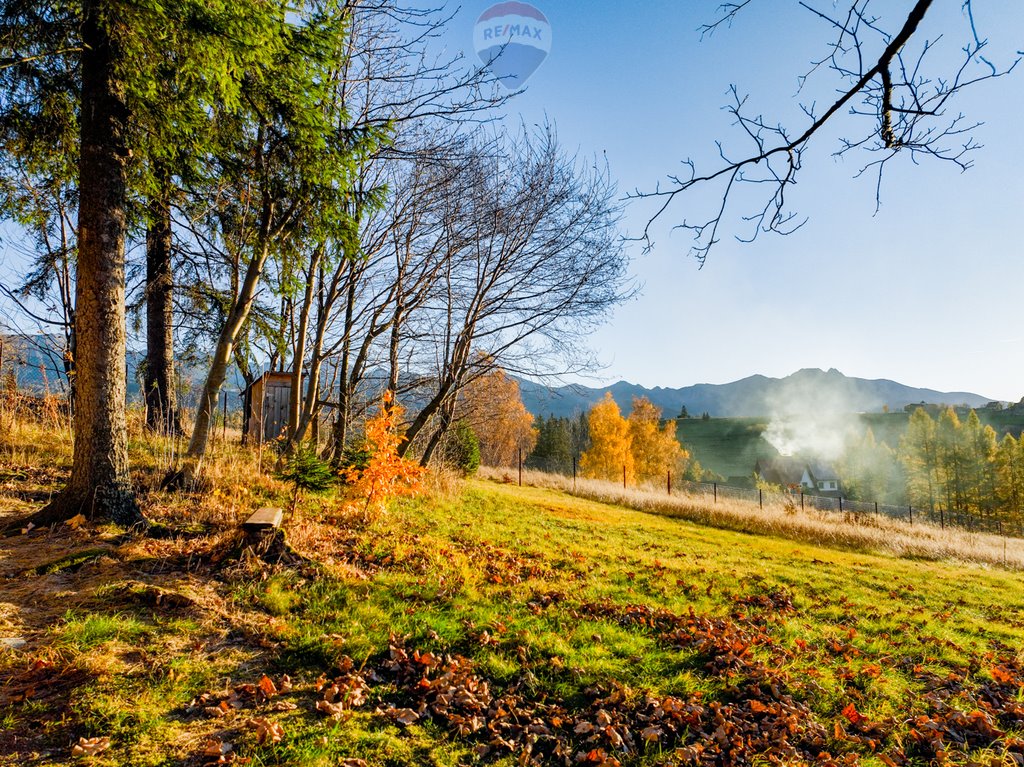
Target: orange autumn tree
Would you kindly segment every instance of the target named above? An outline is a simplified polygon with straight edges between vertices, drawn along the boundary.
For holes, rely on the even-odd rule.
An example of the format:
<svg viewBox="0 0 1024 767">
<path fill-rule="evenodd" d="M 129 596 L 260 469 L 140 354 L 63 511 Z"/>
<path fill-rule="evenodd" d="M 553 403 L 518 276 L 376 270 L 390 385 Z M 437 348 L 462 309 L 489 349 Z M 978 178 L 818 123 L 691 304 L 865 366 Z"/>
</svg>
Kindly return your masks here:
<svg viewBox="0 0 1024 767">
<path fill-rule="evenodd" d="M 678 471 L 683 468 L 689 456 L 677 440 L 674 421 L 670 420 L 661 426 L 661 410 L 645 397 L 634 397 L 632 410 L 627 420 L 631 439 L 631 450 L 634 462 L 634 468 L 637 481 L 641 482 L 665 479 L 668 471 Z"/>
<path fill-rule="evenodd" d="M 626 482 L 634 480 L 634 460 L 631 448 L 632 439 L 629 424 L 620 411 L 610 393 L 606 393 L 604 398 L 589 411 L 588 418 L 591 446 L 581 457 L 580 465 L 583 476 L 593 478 L 617 481 L 622 481 L 624 471 Z"/>
<path fill-rule="evenodd" d="M 533 450 L 538 438 L 538 431 L 534 425 L 534 419 L 523 404 L 518 383 L 499 368 L 471 382 L 464 390 L 462 396 L 462 410 L 479 441 L 481 464 L 488 466 L 512 466 L 517 463 L 519 451 L 525 456 Z"/>
<path fill-rule="evenodd" d="M 403 409 L 394 399 L 394 391 L 385 390 L 379 413 L 367 421 L 364 427 L 366 447 L 370 455 L 364 468 L 352 467 L 344 470 L 345 478 L 350 484 L 354 493 L 365 498 L 364 510 L 375 508 L 382 510 L 392 498 L 417 492 L 425 469 L 417 463 L 399 456 L 398 448 L 403 438 L 399 426 Z"/>
</svg>

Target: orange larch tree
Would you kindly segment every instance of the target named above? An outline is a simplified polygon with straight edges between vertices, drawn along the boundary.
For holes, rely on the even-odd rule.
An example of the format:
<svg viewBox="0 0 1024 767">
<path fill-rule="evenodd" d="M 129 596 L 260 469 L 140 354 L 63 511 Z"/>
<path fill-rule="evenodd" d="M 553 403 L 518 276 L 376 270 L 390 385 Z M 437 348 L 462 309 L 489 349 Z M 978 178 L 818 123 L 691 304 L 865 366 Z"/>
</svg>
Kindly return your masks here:
<svg viewBox="0 0 1024 767">
<path fill-rule="evenodd" d="M 512 466 L 516 464 L 520 449 L 524 457 L 533 450 L 538 438 L 538 431 L 534 424 L 534 419 L 523 404 L 518 383 L 501 369 L 496 369 L 471 382 L 463 391 L 461 407 L 465 419 L 472 427 L 479 440 L 481 463 L 486 466 Z"/>
<path fill-rule="evenodd" d="M 617 481 L 622 480 L 625 473 L 625 481 L 629 482 L 634 480 L 634 460 L 631 448 L 632 441 L 629 424 L 623 416 L 610 393 L 606 393 L 604 398 L 590 410 L 588 415 L 591 443 L 591 447 L 582 455 L 580 465 L 583 476 L 587 477 Z"/>
<path fill-rule="evenodd" d="M 661 426 L 661 410 L 645 397 L 634 397 L 632 410 L 627 420 L 631 439 L 631 449 L 637 481 L 641 482 L 665 479 L 667 471 L 679 471 L 684 468 L 688 455 L 676 438 L 674 421 L 670 420 Z"/>
</svg>

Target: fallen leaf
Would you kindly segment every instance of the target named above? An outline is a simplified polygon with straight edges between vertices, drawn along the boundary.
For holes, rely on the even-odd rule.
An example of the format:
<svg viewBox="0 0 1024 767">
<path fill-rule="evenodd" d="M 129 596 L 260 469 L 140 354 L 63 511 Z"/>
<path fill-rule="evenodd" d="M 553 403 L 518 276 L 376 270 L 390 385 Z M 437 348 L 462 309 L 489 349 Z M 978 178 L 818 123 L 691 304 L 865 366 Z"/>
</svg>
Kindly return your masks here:
<svg viewBox="0 0 1024 767">
<path fill-rule="evenodd" d="M 275 684 L 265 673 L 261 678 L 258 684 L 258 688 L 266 698 L 270 698 L 278 694 L 278 690 Z"/>
<path fill-rule="evenodd" d="M 1013 681 L 1014 677 L 1013 673 L 1004 667 L 998 666 L 993 666 L 990 671 L 992 678 L 996 681 L 1002 683 L 1008 683 Z"/>
<path fill-rule="evenodd" d="M 256 729 L 257 742 L 261 745 L 268 743 L 278 743 L 283 739 L 284 733 L 283 727 L 280 724 L 261 717 L 261 718 L 250 720 L 248 724 L 250 728 Z"/>
<path fill-rule="evenodd" d="M 414 723 L 419 720 L 420 716 L 416 711 L 408 708 L 401 709 L 393 709 L 390 714 L 391 718 L 395 721 L 403 725 L 409 725 Z"/>
<path fill-rule="evenodd" d="M 109 737 L 102 737 L 88 738 L 80 737 L 78 743 L 73 746 L 71 753 L 73 757 L 83 757 L 96 755 L 108 749 L 111 745 Z"/>
<path fill-rule="evenodd" d="M 641 731 L 641 736 L 645 742 L 651 742 L 657 741 L 661 738 L 663 731 L 660 727 L 650 726 Z"/>
<path fill-rule="evenodd" d="M 854 704 L 850 703 L 842 710 L 842 714 L 850 723 L 855 725 L 862 721 L 864 718 L 857 710 Z"/>
<path fill-rule="evenodd" d="M 233 750 L 233 745 L 229 743 L 213 738 L 204 741 L 201 753 L 205 756 L 215 757 L 225 755 Z"/>
<path fill-rule="evenodd" d="M 66 520 L 64 524 L 72 529 L 76 529 L 87 523 L 87 518 L 82 514 L 80 513 L 67 520 Z"/>
<path fill-rule="evenodd" d="M 316 705 L 317 710 L 327 714 L 336 720 L 340 720 L 344 714 L 344 706 L 340 703 L 333 703 L 326 700 L 319 700 Z"/>
</svg>

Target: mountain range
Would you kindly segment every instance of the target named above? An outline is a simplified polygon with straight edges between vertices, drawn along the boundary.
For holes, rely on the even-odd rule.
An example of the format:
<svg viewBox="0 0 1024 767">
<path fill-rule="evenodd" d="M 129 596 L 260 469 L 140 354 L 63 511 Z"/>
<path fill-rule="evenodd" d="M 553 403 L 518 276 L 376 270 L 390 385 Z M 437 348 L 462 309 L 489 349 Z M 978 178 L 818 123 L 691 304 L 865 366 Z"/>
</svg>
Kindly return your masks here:
<svg viewBox="0 0 1024 767">
<path fill-rule="evenodd" d="M 872 380 L 845 376 L 835 368 L 825 371 L 813 368 L 800 370 L 783 378 L 754 375 L 726 384 L 698 384 L 680 388 L 658 387 L 649 388 L 623 381 L 599 389 L 575 384 L 552 387 L 524 378 L 517 378 L 524 404 L 533 415 L 571 416 L 588 410 L 610 391 L 623 413 L 631 410 L 633 397 L 646 397 L 662 410 L 664 417 L 677 417 L 684 406 L 692 418 L 706 413 L 714 417 L 758 417 L 810 412 L 856 413 L 903 409 L 906 405 L 918 403 L 983 406 L 992 399 L 971 392 L 948 392 L 912 387 L 887 379 Z M 62 391 L 64 382 L 60 367 L 60 342 L 56 337 L 38 336 L 31 339 L 0 335 L 3 373 L 13 373 L 19 386 L 29 390 Z M 134 374 L 142 359 L 142 352 L 128 350 L 128 370 Z M 134 375 L 128 375 L 128 395 L 133 399 L 139 396 L 139 383 Z M 184 374 L 192 381 L 192 388 L 201 384 L 201 370 L 190 370 Z M 233 392 L 240 387 L 240 381 L 232 380 L 230 386 Z"/>
<path fill-rule="evenodd" d="M 518 378 L 524 406 L 534 415 L 571 416 L 588 410 L 609 392 L 624 413 L 631 410 L 633 397 L 644 396 L 661 409 L 664 417 L 677 417 L 684 406 L 691 417 L 707 413 L 713 417 L 751 417 L 822 411 L 849 413 L 899 410 L 910 404 L 922 403 L 983 407 L 991 398 L 968 392 L 946 392 L 909 386 L 887 379 L 865 379 L 846 376 L 834 368 L 827 371 L 811 368 L 800 370 L 783 378 L 754 375 L 726 384 L 699 384 L 678 388 L 655 387 L 649 388 L 623 381 L 599 388 L 571 385 L 552 388 L 528 379 Z"/>
</svg>

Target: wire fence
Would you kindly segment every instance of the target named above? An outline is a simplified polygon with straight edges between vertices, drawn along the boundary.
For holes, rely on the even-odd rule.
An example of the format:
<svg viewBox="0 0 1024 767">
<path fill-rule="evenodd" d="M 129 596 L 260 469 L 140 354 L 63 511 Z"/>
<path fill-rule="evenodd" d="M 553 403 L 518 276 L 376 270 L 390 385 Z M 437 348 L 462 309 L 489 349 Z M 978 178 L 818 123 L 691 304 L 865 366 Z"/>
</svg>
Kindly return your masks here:
<svg viewBox="0 0 1024 767">
<path fill-rule="evenodd" d="M 746 488 L 716 483 L 677 480 L 669 492 L 673 490 L 704 497 L 714 503 L 720 500 L 737 500 L 760 504 L 761 508 L 766 504 L 792 505 L 796 508 L 823 511 L 856 516 L 868 514 L 881 515 L 911 524 L 925 522 L 940 526 L 1007 535 L 1024 536 L 1024 530 L 1019 522 L 1010 522 L 991 517 L 981 517 L 955 510 L 948 510 L 940 507 L 928 508 L 849 499 L 838 495 L 823 496 L 801 492 L 780 492 L 755 488 Z"/>
<path fill-rule="evenodd" d="M 1024 526 L 1019 515 L 1012 521 L 991 516 L 984 516 L 938 507 L 924 508 L 911 505 L 900 505 L 844 498 L 841 494 L 821 495 L 806 493 L 801 490 L 779 492 L 753 487 L 744 487 L 715 482 L 701 482 L 679 479 L 667 472 L 662 489 L 669 495 L 684 493 L 702 498 L 711 503 L 732 500 L 758 504 L 762 509 L 766 505 L 782 505 L 804 510 L 813 510 L 843 514 L 850 518 L 871 514 L 883 516 L 912 525 L 924 522 L 941 527 L 1014 536 L 1024 538 Z M 575 481 L 577 471 L 577 462 L 572 460 L 571 475 Z M 622 486 L 627 487 L 627 471 L 623 466 Z M 554 471 L 569 476 L 569 466 Z M 520 485 L 522 465 L 520 460 Z"/>
</svg>

